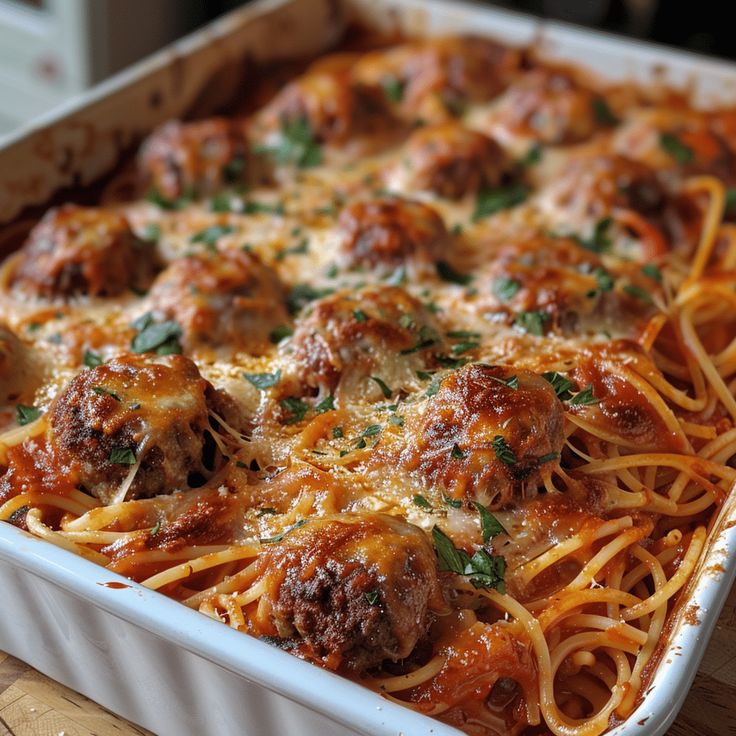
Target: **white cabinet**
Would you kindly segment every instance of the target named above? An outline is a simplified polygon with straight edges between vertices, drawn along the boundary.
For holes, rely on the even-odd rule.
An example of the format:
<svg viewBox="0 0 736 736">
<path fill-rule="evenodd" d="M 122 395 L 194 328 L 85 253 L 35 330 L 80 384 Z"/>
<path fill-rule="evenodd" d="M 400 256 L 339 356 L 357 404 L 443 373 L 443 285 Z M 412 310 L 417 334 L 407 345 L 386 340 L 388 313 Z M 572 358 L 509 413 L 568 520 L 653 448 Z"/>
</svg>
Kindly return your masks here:
<svg viewBox="0 0 736 736">
<path fill-rule="evenodd" d="M 203 3 L 186 0 L 0 0 L 0 136 L 20 123 L 24 122 L 183 34 L 200 22 Z"/>
</svg>

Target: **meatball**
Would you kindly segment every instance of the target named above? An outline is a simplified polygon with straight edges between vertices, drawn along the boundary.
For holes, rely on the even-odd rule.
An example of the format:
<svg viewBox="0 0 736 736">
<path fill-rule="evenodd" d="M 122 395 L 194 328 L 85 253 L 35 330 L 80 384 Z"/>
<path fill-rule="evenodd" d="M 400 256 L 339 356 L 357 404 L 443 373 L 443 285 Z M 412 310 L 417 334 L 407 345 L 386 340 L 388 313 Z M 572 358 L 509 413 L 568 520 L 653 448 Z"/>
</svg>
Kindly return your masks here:
<svg viewBox="0 0 736 736">
<path fill-rule="evenodd" d="M 152 133 L 142 145 L 138 158 L 138 169 L 143 185 L 167 200 L 175 200 L 182 196 L 207 196 L 228 185 L 248 182 L 249 168 L 247 158 L 248 148 L 243 126 L 236 121 L 224 118 L 214 118 L 190 123 L 171 121 L 161 126 Z"/>
<path fill-rule="evenodd" d="M 498 186 L 510 172 L 511 165 L 500 146 L 491 138 L 453 122 L 421 128 L 412 134 L 408 141 L 404 158 L 397 168 L 397 178 L 401 179 L 402 188 L 408 191 L 420 190 L 431 191 L 440 196 L 454 199 L 458 199 L 469 193 L 474 193 L 484 186 Z"/>
<path fill-rule="evenodd" d="M 283 541 L 268 548 L 258 561 L 260 572 L 268 583 L 258 610 L 267 612 L 257 626 L 262 632 L 286 639 L 296 639 L 303 655 L 330 668 L 362 672 L 387 660 L 396 661 L 407 657 L 427 630 L 433 613 L 443 613 L 446 606 L 439 583 L 435 554 L 427 537 L 420 529 L 400 519 L 381 514 L 355 514 L 347 513 L 310 520 L 284 537 Z"/>
<path fill-rule="evenodd" d="M 265 133 L 283 128 L 296 121 L 306 121 L 311 135 L 317 141 L 324 143 L 342 143 L 348 140 L 360 126 L 361 118 L 358 100 L 344 74 L 328 71 L 316 71 L 305 74 L 289 84 L 268 104 L 256 119 L 256 130 L 263 128 Z"/>
<path fill-rule="evenodd" d="M 589 90 L 581 86 L 569 75 L 561 71 L 549 69 L 537 69 L 523 75 L 509 87 L 499 107 L 498 122 L 504 128 L 514 134 L 532 137 L 546 144 L 569 144 L 582 141 L 590 137 L 599 126 L 595 111 L 595 95 Z"/>
<path fill-rule="evenodd" d="M 476 305 L 479 310 L 497 320 L 505 313 L 510 324 L 518 314 L 541 313 L 543 322 L 539 327 L 544 333 L 550 330 L 573 331 L 580 328 L 579 319 L 594 314 L 602 316 L 605 311 L 614 307 L 613 281 L 598 255 L 584 248 L 572 238 L 540 236 L 496 246 L 493 257 L 479 275 L 476 282 L 479 293 Z"/>
<path fill-rule="evenodd" d="M 244 348 L 257 353 L 268 344 L 269 333 L 277 326 L 288 322 L 284 289 L 276 273 L 251 253 L 234 249 L 215 253 L 203 253 L 178 259 L 162 272 L 153 284 L 149 297 L 152 313 L 162 319 L 176 321 L 183 331 L 182 345 L 188 351 L 206 348 L 229 347 L 233 349 Z"/>
<path fill-rule="evenodd" d="M 657 170 L 672 171 L 687 177 L 704 174 L 716 176 L 730 186 L 736 184 L 736 155 L 722 136 L 723 128 L 703 113 L 656 107 L 637 114 L 618 132 L 614 141 L 615 149 L 632 158 L 645 163 Z"/>
<path fill-rule="evenodd" d="M 434 353 L 442 350 L 443 338 L 430 312 L 416 299 L 399 287 L 379 285 L 366 287 L 356 291 L 342 291 L 313 303 L 309 312 L 298 320 L 287 349 L 293 350 L 293 361 L 301 381 L 313 388 L 332 390 L 341 382 L 347 391 L 356 383 L 363 384 L 363 389 L 378 392 L 378 387 L 365 382 L 366 377 L 377 374 L 392 388 L 397 389 L 414 381 L 416 370 L 432 365 Z"/>
<path fill-rule="evenodd" d="M 516 499 L 532 496 L 540 480 L 540 469 L 559 456 L 563 443 L 563 408 L 552 387 L 543 377 L 529 371 L 482 364 L 470 364 L 454 372 L 442 380 L 437 393 L 406 419 L 407 443 L 400 456 L 400 463 L 410 471 L 417 473 L 431 484 L 438 484 L 455 497 L 478 501 L 492 509 L 497 509 Z"/>
<path fill-rule="evenodd" d="M 356 84 L 386 97 L 396 115 L 409 120 L 442 121 L 460 110 L 465 103 L 490 100 L 504 88 L 512 71 L 519 66 L 520 53 L 488 39 L 470 36 L 431 39 L 411 42 L 367 54 L 354 66 L 353 75 Z"/>
<path fill-rule="evenodd" d="M 50 440 L 53 450 L 61 463 L 68 467 L 77 484 L 106 504 L 132 499 L 170 493 L 207 477 L 212 469 L 205 456 L 210 408 L 222 414 L 229 405 L 228 397 L 214 389 L 200 374 L 195 364 L 186 357 L 175 355 L 158 358 L 135 355 L 123 355 L 106 364 L 82 371 L 56 396 L 49 409 Z"/>
<path fill-rule="evenodd" d="M 155 266 L 155 255 L 151 247 L 136 238 L 124 216 L 108 210 L 65 205 L 57 209 L 50 210 L 32 231 L 18 256 L 18 260 L 11 278 L 14 287 L 38 297 L 47 298 L 65 298 L 82 295 L 96 297 L 115 296 L 130 288 L 146 288 Z"/>
<path fill-rule="evenodd" d="M 350 268 L 368 267 L 378 275 L 387 275 L 405 265 L 413 276 L 434 271 L 434 264 L 442 258 L 449 243 L 449 236 L 442 219 L 435 210 L 424 204 L 409 200 L 389 197 L 381 199 L 355 202 L 348 205 L 341 212 L 338 223 L 340 234 L 340 249 L 344 265 Z"/>
<path fill-rule="evenodd" d="M 599 218 L 609 215 L 614 208 L 630 209 L 650 219 L 660 216 L 667 200 L 666 192 L 655 171 L 645 164 L 620 155 L 573 158 L 552 188 L 556 206 L 575 211 L 582 216 Z"/>
</svg>

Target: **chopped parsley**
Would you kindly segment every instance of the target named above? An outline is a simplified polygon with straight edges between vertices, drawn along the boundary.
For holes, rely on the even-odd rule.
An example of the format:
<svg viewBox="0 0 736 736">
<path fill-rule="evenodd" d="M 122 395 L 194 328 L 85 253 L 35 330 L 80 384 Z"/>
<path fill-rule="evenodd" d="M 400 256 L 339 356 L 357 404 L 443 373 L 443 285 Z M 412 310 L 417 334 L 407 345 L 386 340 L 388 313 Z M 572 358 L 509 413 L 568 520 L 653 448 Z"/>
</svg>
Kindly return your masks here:
<svg viewBox="0 0 736 736">
<path fill-rule="evenodd" d="M 595 118 L 599 124 L 607 126 L 615 126 L 620 122 L 616 115 L 611 110 L 606 100 L 601 97 L 595 97 L 592 101 L 592 107 Z"/>
<path fill-rule="evenodd" d="M 256 517 L 259 518 L 268 515 L 278 515 L 282 513 L 275 508 L 271 507 L 260 507 L 256 513 Z"/>
<path fill-rule="evenodd" d="M 302 519 L 291 525 L 275 536 L 268 538 L 262 538 L 259 540 L 261 544 L 268 544 L 277 543 L 284 539 L 291 532 L 303 526 L 307 523 L 307 519 Z"/>
<path fill-rule="evenodd" d="M 455 270 L 450 264 L 445 261 L 439 261 L 436 265 L 437 272 L 440 278 L 444 281 L 461 285 L 468 285 L 473 279 L 472 275 L 463 273 Z"/>
<path fill-rule="evenodd" d="M 288 397 L 278 402 L 287 415 L 285 419 L 287 424 L 294 424 L 303 420 L 310 408 L 308 404 L 296 397 Z"/>
<path fill-rule="evenodd" d="M 551 461 L 556 460 L 560 457 L 558 452 L 551 452 L 537 458 L 538 463 L 541 465 Z"/>
<path fill-rule="evenodd" d="M 614 288 L 614 280 L 608 271 L 603 267 L 598 267 L 593 271 L 592 276 L 596 278 L 597 288 L 592 290 L 587 293 L 587 296 L 591 298 L 595 297 L 598 293 L 602 293 L 610 291 Z"/>
<path fill-rule="evenodd" d="M 659 283 L 661 283 L 663 279 L 662 273 L 658 267 L 651 263 L 649 263 L 642 266 L 641 269 L 642 274 L 654 280 Z"/>
<path fill-rule="evenodd" d="M 401 350 L 399 354 L 404 355 L 411 354 L 424 349 L 433 345 L 438 341 L 439 336 L 434 329 L 424 324 L 420 329 L 416 344 L 413 347 Z"/>
<path fill-rule="evenodd" d="M 733 215 L 736 210 L 736 188 L 732 187 L 726 189 L 725 198 L 725 212 L 730 215 Z"/>
<path fill-rule="evenodd" d="M 649 293 L 641 287 L 635 284 L 628 284 L 623 287 L 623 291 L 629 295 L 642 301 L 648 304 L 653 304 L 653 301 Z"/>
<path fill-rule="evenodd" d="M 517 294 L 521 287 L 521 283 L 516 279 L 506 276 L 500 276 L 494 280 L 493 287 L 493 294 L 501 301 L 509 301 Z"/>
<path fill-rule="evenodd" d="M 250 200 L 248 200 L 243 205 L 243 214 L 273 214 L 281 216 L 285 214 L 285 210 L 284 203 L 279 201 L 275 204 Z"/>
<path fill-rule="evenodd" d="M 386 97 L 386 98 L 395 103 L 401 102 L 403 98 L 405 89 L 405 83 L 400 79 L 394 76 L 385 76 L 381 82 L 381 86 Z"/>
<path fill-rule="evenodd" d="M 83 358 L 83 362 L 86 367 L 92 368 L 97 367 L 103 364 L 102 357 L 101 359 L 100 355 L 90 350 L 85 350 Z"/>
<path fill-rule="evenodd" d="M 501 435 L 496 435 L 492 441 L 492 447 L 498 460 L 507 465 L 512 465 L 517 463 L 517 458 L 513 449 Z"/>
<path fill-rule="evenodd" d="M 148 223 L 143 230 L 142 234 L 142 238 L 147 241 L 152 242 L 158 242 L 161 236 L 161 231 L 160 226 L 156 223 Z"/>
<path fill-rule="evenodd" d="M 355 309 L 352 314 L 355 320 L 360 323 L 367 321 L 368 317 L 364 311 L 360 309 Z"/>
<path fill-rule="evenodd" d="M 315 405 L 315 410 L 319 415 L 328 411 L 334 410 L 334 395 L 328 395 L 318 403 Z"/>
<path fill-rule="evenodd" d="M 435 377 L 425 393 L 425 397 L 431 397 L 437 394 L 440 388 L 441 383 L 443 378 Z"/>
<path fill-rule="evenodd" d="M 287 256 L 294 255 L 301 255 L 309 253 L 309 239 L 304 238 L 296 245 L 285 249 L 276 254 L 276 261 L 283 261 Z"/>
<path fill-rule="evenodd" d="M 134 321 L 131 326 L 139 332 L 131 340 L 131 349 L 136 353 L 154 352 L 159 355 L 177 354 L 182 352 L 182 348 L 178 338 L 182 335 L 182 330 L 179 324 L 172 320 L 159 323 L 154 323 L 152 314 L 148 312 Z"/>
<path fill-rule="evenodd" d="M 376 376 L 370 376 L 370 380 L 374 381 L 378 385 L 385 399 L 390 399 L 393 392 L 381 378 Z"/>
<path fill-rule="evenodd" d="M 513 375 L 506 379 L 492 375 L 488 376 L 493 380 L 514 390 L 518 390 L 519 384 L 518 376 Z"/>
<path fill-rule="evenodd" d="M 223 166 L 222 171 L 223 177 L 226 183 L 233 184 L 239 180 L 242 176 L 245 168 L 245 159 L 241 156 L 235 156 Z"/>
<path fill-rule="evenodd" d="M 558 372 L 545 372 L 541 376 L 551 384 L 557 396 L 562 402 L 570 399 L 572 395 L 571 390 L 574 386 L 574 383 Z"/>
<path fill-rule="evenodd" d="M 442 494 L 442 499 L 445 504 L 453 508 L 462 508 L 462 501 L 458 499 L 455 499 L 444 494 Z"/>
<path fill-rule="evenodd" d="M 505 559 L 500 556 L 493 556 L 483 549 L 477 550 L 472 557 L 463 550 L 456 548 L 451 539 L 435 525 L 432 530 L 432 535 L 439 562 L 439 569 L 468 577 L 471 584 L 477 588 L 495 589 L 505 594 Z"/>
<path fill-rule="evenodd" d="M 513 207 L 525 201 L 529 193 L 529 188 L 524 184 L 520 183 L 516 183 L 507 186 L 481 189 L 476 198 L 475 209 L 472 216 L 474 222 L 494 214 L 502 210 Z"/>
<path fill-rule="evenodd" d="M 525 168 L 536 165 L 540 163 L 543 155 L 543 147 L 539 142 L 535 142 L 532 146 L 529 147 L 524 156 L 520 159 L 518 163 L 520 166 Z"/>
<path fill-rule="evenodd" d="M 389 417 L 389 424 L 400 427 L 404 426 L 404 417 L 399 415 L 393 415 Z"/>
<path fill-rule="evenodd" d="M 92 390 L 95 394 L 103 396 L 108 396 L 119 402 L 122 402 L 122 400 L 118 394 L 110 390 L 103 386 L 93 386 Z"/>
<path fill-rule="evenodd" d="M 597 221 L 590 237 L 584 238 L 578 235 L 570 235 L 571 238 L 581 247 L 592 252 L 600 254 L 605 252 L 610 249 L 612 242 L 608 234 L 613 222 L 612 217 L 604 217 Z"/>
<path fill-rule="evenodd" d="M 40 409 L 31 405 L 18 404 L 16 407 L 16 420 L 19 425 L 24 426 L 38 419 L 42 413 Z"/>
<path fill-rule="evenodd" d="M 479 502 L 473 501 L 473 505 L 479 513 L 482 537 L 484 544 L 499 534 L 507 533 L 504 527 L 488 509 Z"/>
<path fill-rule="evenodd" d="M 364 592 L 364 597 L 366 601 L 367 601 L 369 605 L 374 606 L 378 604 L 380 599 L 380 592 L 373 590 L 375 591 L 368 591 Z"/>
<path fill-rule="evenodd" d="M 593 394 L 592 384 L 588 384 L 585 389 L 577 393 L 568 400 L 569 405 L 574 406 L 578 406 L 591 405 L 599 403 L 600 399 L 595 397 Z"/>
<path fill-rule="evenodd" d="M 362 437 L 370 437 L 378 435 L 382 429 L 382 425 L 378 424 L 373 424 L 365 428 L 362 433 Z"/>
<path fill-rule="evenodd" d="M 413 496 L 412 502 L 417 506 L 425 510 L 431 510 L 432 506 L 428 500 L 421 494 L 417 494 Z"/>
<path fill-rule="evenodd" d="M 480 334 L 479 332 L 464 330 L 456 330 L 452 331 L 448 331 L 446 334 L 447 336 L 453 339 L 460 339 L 479 338 Z"/>
<path fill-rule="evenodd" d="M 213 225 L 192 235 L 189 241 L 193 244 L 202 244 L 213 249 L 217 242 L 222 237 L 233 233 L 237 230 L 233 227 L 228 225 Z"/>
<path fill-rule="evenodd" d="M 322 154 L 321 149 L 314 135 L 309 120 L 305 117 L 300 117 L 292 120 L 283 119 L 281 127 L 281 138 L 278 144 L 274 146 L 256 146 L 254 150 L 258 153 L 266 153 L 271 156 L 280 164 L 292 164 L 300 168 L 309 168 L 322 164 Z"/>
<path fill-rule="evenodd" d="M 174 199 L 169 199 L 165 197 L 157 190 L 153 189 L 148 192 L 145 199 L 149 202 L 164 210 L 179 210 L 189 205 L 196 195 L 193 191 L 189 191 Z"/>
<path fill-rule="evenodd" d="M 453 345 L 451 349 L 454 355 L 461 355 L 472 350 L 477 349 L 480 345 L 480 343 L 476 341 L 466 341 Z"/>
<path fill-rule="evenodd" d="M 344 437 L 344 433 L 342 427 L 340 426 L 335 426 L 332 430 L 332 437 L 335 439 L 340 439 Z"/>
<path fill-rule="evenodd" d="M 293 329 L 289 326 L 285 325 L 281 325 L 273 329 L 269 334 L 269 338 L 272 343 L 276 344 L 287 337 L 291 336 L 293 333 Z"/>
<path fill-rule="evenodd" d="M 136 462 L 136 456 L 134 450 L 124 447 L 118 447 L 111 450 L 109 457 L 109 462 L 114 464 L 123 465 L 134 465 Z"/>
<path fill-rule="evenodd" d="M 683 143 L 677 135 L 670 133 L 661 133 L 659 137 L 659 146 L 666 152 L 680 165 L 685 165 L 691 162 L 694 157 L 694 152 L 692 148 Z"/>
<path fill-rule="evenodd" d="M 544 336 L 545 324 L 551 318 L 547 312 L 536 310 L 524 311 L 517 313 L 514 324 L 529 334 L 539 337 Z"/>
<path fill-rule="evenodd" d="M 296 284 L 292 289 L 287 299 L 287 306 L 291 314 L 295 314 L 301 310 L 306 304 L 317 299 L 333 294 L 334 290 L 330 288 L 316 288 L 308 284 Z"/>
<path fill-rule="evenodd" d="M 450 458 L 461 460 L 465 458 L 465 455 L 457 443 L 455 443 L 452 448 L 450 454 Z"/>
<path fill-rule="evenodd" d="M 270 373 L 243 373 L 243 377 L 252 385 L 260 391 L 263 391 L 276 385 L 281 381 L 281 371 L 277 370 L 276 372 Z"/>
</svg>

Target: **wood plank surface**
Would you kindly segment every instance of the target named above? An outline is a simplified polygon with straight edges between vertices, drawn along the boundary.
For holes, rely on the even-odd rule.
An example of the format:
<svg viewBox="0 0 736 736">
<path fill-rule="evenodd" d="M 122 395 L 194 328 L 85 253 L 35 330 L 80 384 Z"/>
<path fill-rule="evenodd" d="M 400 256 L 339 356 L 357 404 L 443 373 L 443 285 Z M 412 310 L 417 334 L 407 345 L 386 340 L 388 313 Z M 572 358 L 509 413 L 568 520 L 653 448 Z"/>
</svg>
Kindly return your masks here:
<svg viewBox="0 0 736 736">
<path fill-rule="evenodd" d="M 0 651 L 0 736 L 151 736 L 149 732 L 118 717 L 81 695 L 47 678 L 23 663 Z M 669 732 L 669 736 L 736 736 L 736 587 L 727 601 L 691 691 L 679 716 Z"/>
</svg>

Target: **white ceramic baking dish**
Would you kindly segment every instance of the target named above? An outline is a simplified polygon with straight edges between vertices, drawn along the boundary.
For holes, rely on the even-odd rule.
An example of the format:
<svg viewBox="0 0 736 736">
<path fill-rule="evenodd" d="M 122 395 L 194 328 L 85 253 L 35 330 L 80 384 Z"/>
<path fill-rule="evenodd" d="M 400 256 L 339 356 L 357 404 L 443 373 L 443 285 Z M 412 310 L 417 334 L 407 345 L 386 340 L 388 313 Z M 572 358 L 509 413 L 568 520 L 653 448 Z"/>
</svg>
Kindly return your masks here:
<svg viewBox="0 0 736 736">
<path fill-rule="evenodd" d="M 163 736 L 264 736 L 299 735 L 442 736 L 460 732 L 385 700 L 370 691 L 244 635 L 63 550 L 36 539 L 7 524 L 0 525 L 0 648 L 123 716 Z M 536 42 L 546 56 L 577 61 L 609 77 L 689 86 L 698 100 L 736 103 L 736 68 L 723 63 L 468 4 L 441 0 L 262 0 L 207 27 L 22 130 L 0 149 L 0 223 L 13 221 L 25 208 L 41 206 L 67 187 L 87 186 L 114 168 L 121 154 L 156 124 L 171 117 L 208 113 L 247 87 L 253 67 L 244 60 L 266 61 L 328 48 L 350 19 L 416 34 L 448 33 L 472 30 L 517 44 Z M 610 732 L 614 736 L 658 736 L 666 732 L 686 695 L 736 572 L 736 493 L 726 503 L 712 529 L 707 550 L 691 584 L 643 703 L 627 721 Z"/>
</svg>

